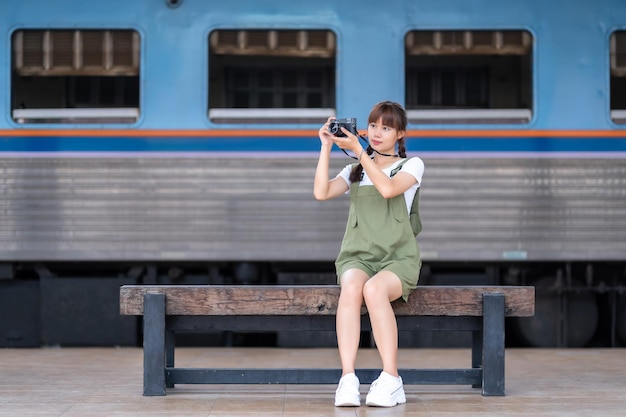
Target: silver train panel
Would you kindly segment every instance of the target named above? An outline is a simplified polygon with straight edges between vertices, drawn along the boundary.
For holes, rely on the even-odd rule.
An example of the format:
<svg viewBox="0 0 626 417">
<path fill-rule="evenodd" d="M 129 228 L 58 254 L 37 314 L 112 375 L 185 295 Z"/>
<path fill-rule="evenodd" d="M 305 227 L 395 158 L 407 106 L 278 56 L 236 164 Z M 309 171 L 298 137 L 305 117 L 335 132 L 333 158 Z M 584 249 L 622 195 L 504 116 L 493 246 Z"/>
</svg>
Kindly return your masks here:
<svg viewBox="0 0 626 417">
<path fill-rule="evenodd" d="M 332 261 L 336 256 L 345 226 L 348 197 L 320 203 L 311 195 L 316 159 L 178 158 L 0 158 L 0 192 L 0 261 L 39 260 L 106 261 L 181 260 L 208 261 L 254 260 L 263 261 Z M 626 250 L 626 167 L 620 159 L 484 159 L 424 158 L 426 166 L 420 204 L 424 231 L 418 238 L 425 260 L 458 261 L 489 260 L 622 260 Z M 332 173 L 339 171 L 350 160 L 340 157 L 333 160 Z"/>
<path fill-rule="evenodd" d="M 450 159 L 428 160 L 422 198 L 424 233 L 420 237 L 425 258 L 438 258 L 446 260 L 622 260 L 626 251 L 626 167 L 620 159 Z"/>
</svg>

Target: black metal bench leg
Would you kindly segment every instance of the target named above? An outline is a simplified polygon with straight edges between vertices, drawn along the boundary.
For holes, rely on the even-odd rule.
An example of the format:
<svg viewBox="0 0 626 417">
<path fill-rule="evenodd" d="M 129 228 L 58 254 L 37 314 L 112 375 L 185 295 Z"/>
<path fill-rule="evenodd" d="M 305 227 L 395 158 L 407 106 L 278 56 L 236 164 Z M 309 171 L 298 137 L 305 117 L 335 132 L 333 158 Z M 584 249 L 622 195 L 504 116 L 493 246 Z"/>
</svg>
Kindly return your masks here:
<svg viewBox="0 0 626 417">
<path fill-rule="evenodd" d="M 144 363 L 144 396 L 165 396 L 165 294 L 147 293 L 144 296 L 144 314 L 143 337 Z"/>
<path fill-rule="evenodd" d="M 487 396 L 500 396 L 504 395 L 505 347 L 505 328 L 504 324 L 505 318 L 505 311 L 504 294 L 500 293 L 485 293 L 483 296 L 483 356 L 482 360 L 483 368 L 483 384 L 482 395 Z"/>
<path fill-rule="evenodd" d="M 472 331 L 472 368 L 477 369 L 482 368 L 483 346 L 483 332 L 479 331 Z M 482 380 L 481 383 L 473 384 L 472 387 L 475 388 L 482 388 Z"/>
<path fill-rule="evenodd" d="M 166 362 L 166 367 L 170 368 L 174 368 L 175 364 L 175 333 L 170 330 L 165 330 L 165 340 Z M 166 378 L 166 388 L 173 388 L 174 384 L 168 381 L 167 375 Z"/>
</svg>

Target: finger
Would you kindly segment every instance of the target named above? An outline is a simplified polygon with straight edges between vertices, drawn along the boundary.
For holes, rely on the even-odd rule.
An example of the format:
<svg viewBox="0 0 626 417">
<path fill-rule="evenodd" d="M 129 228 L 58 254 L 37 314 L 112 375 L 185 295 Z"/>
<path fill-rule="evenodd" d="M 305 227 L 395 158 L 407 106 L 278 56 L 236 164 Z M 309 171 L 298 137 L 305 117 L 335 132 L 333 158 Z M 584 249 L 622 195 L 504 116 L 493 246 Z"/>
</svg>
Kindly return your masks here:
<svg viewBox="0 0 626 417">
<path fill-rule="evenodd" d="M 344 127 L 340 127 L 341 131 L 348 137 L 352 139 L 356 138 L 356 136 L 351 132 L 345 128 Z"/>
</svg>

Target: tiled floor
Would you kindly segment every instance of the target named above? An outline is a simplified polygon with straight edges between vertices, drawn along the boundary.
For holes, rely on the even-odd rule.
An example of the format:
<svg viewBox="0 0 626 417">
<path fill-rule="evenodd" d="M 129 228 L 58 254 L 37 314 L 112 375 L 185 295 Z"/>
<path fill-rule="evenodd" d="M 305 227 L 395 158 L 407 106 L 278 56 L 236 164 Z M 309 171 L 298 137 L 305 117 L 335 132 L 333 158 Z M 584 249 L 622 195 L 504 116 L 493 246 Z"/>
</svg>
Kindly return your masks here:
<svg viewBox="0 0 626 417">
<path fill-rule="evenodd" d="M 506 397 L 482 397 L 478 390 L 463 386 L 405 386 L 407 404 L 388 409 L 363 407 L 357 408 L 334 408 L 333 403 L 334 385 L 180 385 L 168 391 L 166 397 L 142 397 L 142 350 L 137 348 L 43 348 L 39 349 L 0 349 L 0 417 L 144 417 L 153 416 L 210 417 L 401 416 L 500 416 L 534 416 L 601 417 L 626 416 L 626 349 L 555 350 L 549 349 L 508 349 L 506 355 Z M 187 367 L 223 366 L 266 367 L 338 367 L 335 349 L 178 348 L 176 366 Z M 469 351 L 456 349 L 407 349 L 400 352 L 401 367 L 466 367 L 470 360 Z M 378 367 L 379 363 L 375 350 L 362 350 L 358 359 L 360 367 Z M 367 386 L 361 385 L 361 393 L 366 394 Z"/>
</svg>

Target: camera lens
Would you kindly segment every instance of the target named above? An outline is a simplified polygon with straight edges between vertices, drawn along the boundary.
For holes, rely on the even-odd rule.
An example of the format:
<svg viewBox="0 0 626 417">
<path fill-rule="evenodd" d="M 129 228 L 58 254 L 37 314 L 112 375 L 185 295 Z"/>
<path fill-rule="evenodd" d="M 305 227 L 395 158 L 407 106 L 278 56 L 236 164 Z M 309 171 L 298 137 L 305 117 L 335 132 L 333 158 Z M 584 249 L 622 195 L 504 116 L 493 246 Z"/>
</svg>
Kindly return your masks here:
<svg viewBox="0 0 626 417">
<path fill-rule="evenodd" d="M 341 132 L 340 131 L 339 123 L 338 123 L 334 121 L 332 122 L 330 122 L 328 129 L 330 133 L 336 135 L 337 132 Z"/>
</svg>

